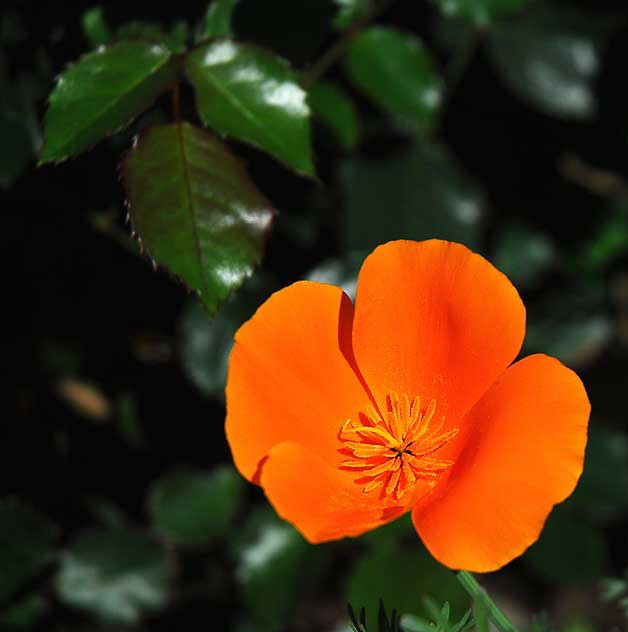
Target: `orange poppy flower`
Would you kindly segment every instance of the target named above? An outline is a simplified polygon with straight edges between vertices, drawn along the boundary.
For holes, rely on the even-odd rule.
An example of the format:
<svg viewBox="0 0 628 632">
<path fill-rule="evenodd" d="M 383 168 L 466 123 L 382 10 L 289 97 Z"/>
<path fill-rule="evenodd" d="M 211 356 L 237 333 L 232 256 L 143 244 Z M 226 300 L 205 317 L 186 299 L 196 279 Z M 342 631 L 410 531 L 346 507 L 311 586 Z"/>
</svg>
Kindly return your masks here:
<svg viewBox="0 0 628 632">
<path fill-rule="evenodd" d="M 365 260 L 359 276 L 355 308 L 338 286 L 300 281 L 272 295 L 236 334 L 228 374 L 226 432 L 236 466 L 247 479 L 261 485 L 276 511 L 313 543 L 362 534 L 411 510 L 415 528 L 432 554 L 447 567 L 477 571 L 494 571 L 520 554 L 537 539 L 550 509 L 571 494 L 582 471 L 590 406 L 583 386 L 576 374 L 551 357 L 536 354 L 512 364 L 520 349 L 525 333 L 525 307 L 510 281 L 482 257 L 459 244 L 433 240 L 421 242 L 397 241 L 380 246 Z"/>
</svg>

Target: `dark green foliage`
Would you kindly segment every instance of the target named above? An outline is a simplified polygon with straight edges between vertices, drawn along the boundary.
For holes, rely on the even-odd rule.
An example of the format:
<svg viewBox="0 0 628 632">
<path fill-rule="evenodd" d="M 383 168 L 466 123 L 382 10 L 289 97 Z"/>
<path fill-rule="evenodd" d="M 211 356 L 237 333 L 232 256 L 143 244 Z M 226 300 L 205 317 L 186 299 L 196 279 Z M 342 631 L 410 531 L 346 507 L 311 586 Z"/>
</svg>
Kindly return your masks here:
<svg viewBox="0 0 628 632">
<path fill-rule="evenodd" d="M 214 313 L 219 303 L 251 273 L 255 264 L 259 261 L 266 234 L 270 227 L 274 211 L 249 180 L 242 165 L 217 138 L 187 123 L 155 126 L 143 137 L 124 161 L 123 172 L 133 224 L 150 256 L 180 278 L 193 290 L 197 292 L 210 314 Z"/>
<path fill-rule="evenodd" d="M 306 102 L 305 93 L 299 85 L 296 76 L 286 61 L 260 48 L 236 43 L 228 39 L 217 39 L 200 46 L 189 54 L 186 60 L 186 75 L 195 88 L 199 115 L 203 122 L 220 133 L 252 144 L 272 154 L 300 173 L 314 175 L 310 144 L 309 108 Z"/>
</svg>

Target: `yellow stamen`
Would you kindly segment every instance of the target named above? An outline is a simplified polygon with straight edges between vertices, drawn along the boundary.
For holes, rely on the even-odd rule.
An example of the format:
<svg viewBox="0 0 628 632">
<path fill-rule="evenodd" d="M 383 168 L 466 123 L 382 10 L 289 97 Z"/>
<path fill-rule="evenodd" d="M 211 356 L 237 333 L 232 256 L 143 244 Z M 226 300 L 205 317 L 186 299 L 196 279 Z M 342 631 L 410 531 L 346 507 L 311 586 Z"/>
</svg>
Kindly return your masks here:
<svg viewBox="0 0 628 632">
<path fill-rule="evenodd" d="M 435 486 L 440 473 L 453 465 L 453 461 L 430 457 L 458 434 L 458 427 L 442 433 L 445 421 L 443 416 L 438 422 L 433 423 L 436 407 L 435 399 L 421 412 L 421 399 L 417 396 L 410 400 L 405 393 L 401 398 L 393 391 L 387 398 L 387 408 L 383 416 L 371 406 L 356 419 L 348 419 L 342 426 L 339 436 L 351 458 L 343 462 L 342 466 L 358 472 L 360 482 L 366 480 L 363 491 L 368 493 L 381 488 L 384 495 L 393 495 L 399 499 L 412 489 L 419 480 L 426 481 L 429 487 Z"/>
</svg>

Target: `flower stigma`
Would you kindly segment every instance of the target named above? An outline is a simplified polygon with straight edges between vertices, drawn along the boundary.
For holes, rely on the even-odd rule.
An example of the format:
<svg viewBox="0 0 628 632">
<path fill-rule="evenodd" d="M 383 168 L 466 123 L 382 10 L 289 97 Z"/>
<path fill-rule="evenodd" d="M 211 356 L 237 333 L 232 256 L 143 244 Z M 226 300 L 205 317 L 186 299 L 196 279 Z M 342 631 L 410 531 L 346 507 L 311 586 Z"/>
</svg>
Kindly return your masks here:
<svg viewBox="0 0 628 632">
<path fill-rule="evenodd" d="M 436 403 L 434 398 L 422 412 L 420 397 L 416 396 L 411 402 L 405 394 L 401 398 L 393 391 L 387 397 L 387 409 L 383 416 L 372 406 L 358 415 L 358 420 L 348 419 L 342 426 L 339 436 L 346 450 L 353 458 L 342 462 L 341 467 L 359 471 L 358 482 L 365 482 L 363 492 L 368 493 L 379 489 L 382 494 L 400 499 L 413 489 L 418 480 L 427 482 L 428 489 L 436 485 L 440 473 L 452 466 L 454 461 L 431 456 L 459 433 L 458 427 L 442 433 L 445 417 L 441 417 L 440 421 L 434 422 Z"/>
</svg>

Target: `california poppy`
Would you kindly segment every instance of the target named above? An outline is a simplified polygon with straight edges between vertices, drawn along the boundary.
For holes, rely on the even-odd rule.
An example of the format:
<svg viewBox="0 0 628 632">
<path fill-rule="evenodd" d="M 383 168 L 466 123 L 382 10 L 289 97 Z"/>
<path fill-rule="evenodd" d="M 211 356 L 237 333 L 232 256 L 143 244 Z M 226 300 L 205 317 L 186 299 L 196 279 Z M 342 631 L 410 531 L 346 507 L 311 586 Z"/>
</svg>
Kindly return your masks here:
<svg viewBox="0 0 628 632">
<path fill-rule="evenodd" d="M 571 494 L 582 471 L 590 405 L 580 378 L 556 359 L 534 354 L 511 365 L 520 350 L 525 330 L 525 308 L 513 284 L 488 261 L 459 244 L 431 239 L 423 242 L 397 241 L 381 245 L 365 261 L 359 275 L 355 307 L 338 286 L 300 281 L 272 295 L 237 333 L 228 372 L 226 432 L 236 466 L 246 478 L 260 485 L 277 512 L 313 543 L 362 534 L 411 510 L 415 528 L 432 554 L 446 566 L 474 571 L 493 571 L 523 552 L 538 537 L 551 508 Z"/>
</svg>

